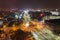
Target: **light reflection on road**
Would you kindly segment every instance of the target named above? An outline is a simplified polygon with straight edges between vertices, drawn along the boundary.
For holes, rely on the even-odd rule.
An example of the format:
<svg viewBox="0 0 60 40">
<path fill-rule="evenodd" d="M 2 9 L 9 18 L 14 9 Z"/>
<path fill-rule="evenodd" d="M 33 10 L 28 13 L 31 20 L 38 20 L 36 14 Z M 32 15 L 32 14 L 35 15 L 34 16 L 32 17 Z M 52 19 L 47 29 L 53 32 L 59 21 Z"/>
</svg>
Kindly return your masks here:
<svg viewBox="0 0 60 40">
<path fill-rule="evenodd" d="M 15 34 L 14 33 L 14 31 L 17 31 L 19 29 L 25 32 L 31 32 L 31 33 L 35 39 L 36 40 L 55 40 L 56 36 L 56 35 L 53 34 L 51 30 L 47 28 L 45 24 L 38 21 L 31 21 L 28 26 L 29 27 L 26 27 L 26 23 L 24 22 L 20 25 L 19 26 L 15 25 L 14 25 L 11 27 L 7 27 L 7 25 L 3 25 L 5 26 L 0 30 L 5 30 L 3 31 L 9 35 Z M 10 34 L 11 30 L 13 33 Z M 26 39 L 28 40 L 28 38 Z M 31 40 L 33 40 L 32 38 Z"/>
</svg>

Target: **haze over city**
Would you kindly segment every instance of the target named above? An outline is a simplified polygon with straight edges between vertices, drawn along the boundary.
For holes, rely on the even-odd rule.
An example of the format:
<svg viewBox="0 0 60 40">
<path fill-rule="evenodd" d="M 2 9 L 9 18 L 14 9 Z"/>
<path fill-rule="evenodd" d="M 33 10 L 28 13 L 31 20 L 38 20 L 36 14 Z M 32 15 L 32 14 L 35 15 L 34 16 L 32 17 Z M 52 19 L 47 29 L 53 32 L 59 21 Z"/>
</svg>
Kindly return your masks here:
<svg viewBox="0 0 60 40">
<path fill-rule="evenodd" d="M 4 8 L 8 8 L 6 7 L 10 8 L 8 7 L 15 8 L 13 7 L 17 8 L 15 7 L 22 8 L 26 8 L 24 7 L 33 8 L 35 7 L 36 8 L 40 7 L 41 8 L 59 8 L 60 7 L 59 3 L 60 5 L 60 0 L 0 0 L 0 9 L 1 7 Z"/>
</svg>

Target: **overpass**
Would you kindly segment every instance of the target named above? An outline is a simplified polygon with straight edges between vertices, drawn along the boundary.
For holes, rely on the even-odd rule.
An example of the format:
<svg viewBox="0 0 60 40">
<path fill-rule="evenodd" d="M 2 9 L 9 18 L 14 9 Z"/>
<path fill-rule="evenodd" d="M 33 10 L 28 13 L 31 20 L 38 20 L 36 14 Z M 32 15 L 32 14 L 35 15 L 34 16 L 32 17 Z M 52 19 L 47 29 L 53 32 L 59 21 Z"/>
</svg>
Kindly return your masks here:
<svg viewBox="0 0 60 40">
<path fill-rule="evenodd" d="M 56 19 L 60 19 L 60 16 L 45 16 L 43 19 L 45 20 Z"/>
</svg>

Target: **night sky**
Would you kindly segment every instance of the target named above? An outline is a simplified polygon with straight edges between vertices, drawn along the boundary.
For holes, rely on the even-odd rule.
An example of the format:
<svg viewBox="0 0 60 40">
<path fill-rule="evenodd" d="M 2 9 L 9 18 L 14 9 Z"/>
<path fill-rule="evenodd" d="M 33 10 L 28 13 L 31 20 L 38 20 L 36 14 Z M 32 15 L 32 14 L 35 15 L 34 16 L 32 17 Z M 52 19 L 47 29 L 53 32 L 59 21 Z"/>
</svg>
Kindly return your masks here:
<svg viewBox="0 0 60 40">
<path fill-rule="evenodd" d="M 1 8 L 6 8 L 10 7 L 15 8 L 13 7 L 24 8 L 60 8 L 60 0 L 0 0 L 0 8 L 3 7 Z"/>
</svg>

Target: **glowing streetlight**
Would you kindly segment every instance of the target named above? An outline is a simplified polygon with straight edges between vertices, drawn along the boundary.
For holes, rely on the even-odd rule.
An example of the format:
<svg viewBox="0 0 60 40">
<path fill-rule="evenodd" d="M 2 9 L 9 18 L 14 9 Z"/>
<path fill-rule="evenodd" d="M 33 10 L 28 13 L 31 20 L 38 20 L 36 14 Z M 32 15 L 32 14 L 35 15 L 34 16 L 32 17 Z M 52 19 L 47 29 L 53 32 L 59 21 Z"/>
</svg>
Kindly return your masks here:
<svg viewBox="0 0 60 40">
<path fill-rule="evenodd" d="M 18 15 L 15 15 L 15 18 L 18 18 Z"/>
</svg>

